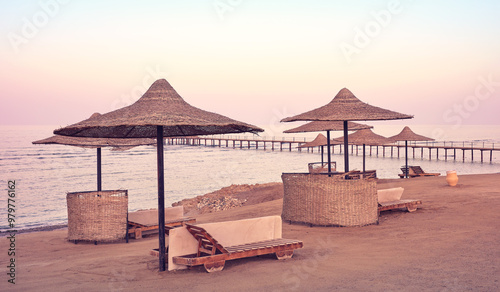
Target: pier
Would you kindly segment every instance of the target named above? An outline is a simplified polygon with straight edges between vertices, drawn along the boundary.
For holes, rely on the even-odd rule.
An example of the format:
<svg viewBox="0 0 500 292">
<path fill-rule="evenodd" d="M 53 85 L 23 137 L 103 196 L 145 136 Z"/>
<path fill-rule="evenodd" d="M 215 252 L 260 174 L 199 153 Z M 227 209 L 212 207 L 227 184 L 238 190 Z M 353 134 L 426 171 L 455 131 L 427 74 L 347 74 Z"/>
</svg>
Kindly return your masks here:
<svg viewBox="0 0 500 292">
<path fill-rule="evenodd" d="M 307 138 L 268 138 L 239 136 L 235 137 L 220 135 L 222 136 L 192 137 L 178 137 L 166 138 L 166 145 L 185 145 L 215 147 L 223 147 L 237 149 L 249 149 L 278 151 L 296 151 L 300 152 L 305 151 L 314 153 L 315 150 L 321 152 L 321 146 L 317 147 L 297 148 L 301 145 L 308 142 Z M 474 162 L 475 152 L 476 154 L 476 161 L 483 163 L 487 158 L 491 164 L 493 160 L 493 151 L 500 151 L 500 147 L 495 147 L 494 143 L 484 144 L 486 143 L 456 142 L 427 142 L 421 143 L 408 141 L 408 156 L 414 159 L 419 156 L 422 159 L 427 156 L 429 160 L 444 158 L 445 162 L 452 158 L 456 162 L 458 154 L 463 162 L 467 160 Z M 404 156 L 405 144 L 400 142 L 395 144 L 375 145 L 365 145 L 366 156 L 398 157 Z M 350 145 L 348 151 L 353 155 L 362 155 L 362 145 Z M 336 144 L 331 146 L 331 150 L 332 154 L 338 153 L 339 154 L 343 153 L 343 145 Z M 480 157 L 478 161 L 477 153 Z"/>
</svg>

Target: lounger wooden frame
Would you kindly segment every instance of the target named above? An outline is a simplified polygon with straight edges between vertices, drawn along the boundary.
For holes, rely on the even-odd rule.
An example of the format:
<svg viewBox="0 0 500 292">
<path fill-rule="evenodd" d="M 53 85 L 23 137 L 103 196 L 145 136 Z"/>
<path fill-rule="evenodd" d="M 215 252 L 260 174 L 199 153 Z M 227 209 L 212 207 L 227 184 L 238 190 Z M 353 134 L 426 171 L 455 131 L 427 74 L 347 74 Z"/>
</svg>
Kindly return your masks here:
<svg viewBox="0 0 500 292">
<path fill-rule="evenodd" d="M 404 165 L 403 167 L 401 167 L 402 174 L 398 174 L 400 178 L 404 178 L 405 177 L 407 172 L 408 172 L 408 177 L 413 177 L 432 176 L 438 176 L 441 174 L 439 173 L 428 173 L 424 172 L 420 166 L 408 166 L 408 170 Z"/>
<path fill-rule="evenodd" d="M 158 224 L 152 225 L 144 225 L 139 223 L 128 221 L 128 234 L 131 235 L 133 234 L 135 239 L 138 239 L 142 238 L 143 233 L 153 234 L 158 232 Z M 168 221 L 165 222 L 165 227 L 173 227 L 182 226 L 189 223 L 195 223 L 197 219 L 190 217 L 186 217 Z"/>
<path fill-rule="evenodd" d="M 203 228 L 190 224 L 186 224 L 186 228 L 195 238 L 198 242 L 198 249 L 197 254 L 173 257 L 173 263 L 190 266 L 203 265 L 207 272 L 212 272 L 221 271 L 224 267 L 225 261 L 230 260 L 275 253 L 278 260 L 292 258 L 294 249 L 303 248 L 303 242 L 298 240 L 285 239 L 281 238 L 262 241 L 232 246 L 224 247 Z"/>
<path fill-rule="evenodd" d="M 413 212 L 417 210 L 418 205 L 420 205 L 423 203 L 419 200 L 401 200 L 397 201 L 378 203 L 378 210 L 379 212 L 389 210 L 397 209 L 401 209 L 405 208 L 408 212 Z"/>
</svg>

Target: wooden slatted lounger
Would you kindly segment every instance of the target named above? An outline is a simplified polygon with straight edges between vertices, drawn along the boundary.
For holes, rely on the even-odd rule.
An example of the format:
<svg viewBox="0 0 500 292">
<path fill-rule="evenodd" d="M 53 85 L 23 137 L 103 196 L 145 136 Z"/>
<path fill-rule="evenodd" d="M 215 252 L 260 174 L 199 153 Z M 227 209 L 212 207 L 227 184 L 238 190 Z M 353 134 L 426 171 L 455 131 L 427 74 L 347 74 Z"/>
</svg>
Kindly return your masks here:
<svg viewBox="0 0 500 292">
<path fill-rule="evenodd" d="M 142 234 L 153 234 L 158 232 L 158 212 L 155 208 L 151 210 L 143 210 L 129 213 L 128 218 L 128 234 L 133 235 L 137 239 L 142 238 Z M 181 226 L 187 223 L 194 223 L 197 221 L 193 218 L 184 216 L 184 210 L 182 205 L 175 207 L 165 208 L 165 228 L 172 227 Z"/>
<path fill-rule="evenodd" d="M 420 166 L 408 166 L 408 170 L 404 165 L 403 167 L 401 167 L 402 174 L 398 174 L 400 178 L 404 178 L 406 176 L 406 172 L 409 171 L 408 173 L 408 177 L 414 177 L 433 176 L 438 176 L 441 174 L 439 173 L 428 173 L 424 172 Z"/>
<path fill-rule="evenodd" d="M 383 189 L 377 191 L 378 199 L 378 212 L 389 210 L 406 208 L 407 212 L 413 212 L 417 210 L 418 205 L 422 204 L 421 200 L 401 200 L 401 197 L 404 191 L 404 188 L 398 187 L 399 188 Z"/>
<path fill-rule="evenodd" d="M 419 200 L 398 200 L 400 201 L 384 202 L 379 202 L 378 205 L 378 210 L 379 212 L 389 210 L 407 208 L 405 209 L 409 212 L 413 212 L 417 210 L 418 205 L 420 205 L 423 203 Z"/>
<path fill-rule="evenodd" d="M 242 258 L 275 253 L 279 260 L 291 258 L 293 254 L 293 249 L 303 248 L 303 242 L 298 240 L 285 239 L 281 238 L 256 242 L 239 245 L 225 247 L 220 244 L 202 227 L 186 224 L 186 228 L 195 238 L 198 242 L 198 253 L 189 255 L 172 257 L 175 264 L 191 266 L 204 265 L 207 272 L 212 272 L 221 271 L 224 267 L 225 261 Z"/>
</svg>

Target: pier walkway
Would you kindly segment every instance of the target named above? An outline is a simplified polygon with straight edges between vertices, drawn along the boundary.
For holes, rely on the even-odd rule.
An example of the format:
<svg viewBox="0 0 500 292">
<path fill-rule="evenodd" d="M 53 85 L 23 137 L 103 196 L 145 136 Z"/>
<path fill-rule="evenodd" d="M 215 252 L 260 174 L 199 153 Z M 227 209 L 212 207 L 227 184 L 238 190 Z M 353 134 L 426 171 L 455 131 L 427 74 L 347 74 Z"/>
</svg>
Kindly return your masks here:
<svg viewBox="0 0 500 292">
<path fill-rule="evenodd" d="M 166 139 L 167 145 L 187 145 L 200 146 L 223 147 L 231 147 L 237 149 L 248 149 L 280 151 L 286 150 L 291 151 L 300 151 L 314 152 L 316 148 L 319 153 L 321 147 L 317 147 L 297 148 L 301 145 L 309 141 L 305 138 L 282 138 L 240 137 L 241 136 L 234 137 L 222 135 L 220 136 L 192 137 L 175 137 Z M 425 151 L 429 160 L 434 158 L 438 160 L 443 157 L 446 162 L 449 158 L 457 161 L 457 149 L 462 157 L 462 161 L 469 160 L 473 162 L 475 153 L 480 155 L 480 162 L 483 163 L 485 158 L 489 158 L 489 162 L 493 162 L 493 151 L 500 151 L 500 147 L 495 147 L 494 143 L 484 144 L 486 143 L 454 142 L 428 142 L 420 143 L 408 142 L 408 155 L 414 158 L 419 155 L 423 160 Z M 405 144 L 400 142 L 395 144 L 377 145 L 365 145 L 366 155 L 398 157 L 404 154 Z M 354 155 L 358 155 L 362 154 L 362 145 L 350 145 L 348 151 Z M 343 153 L 343 145 L 336 144 L 331 146 L 332 154 L 336 153 Z"/>
</svg>

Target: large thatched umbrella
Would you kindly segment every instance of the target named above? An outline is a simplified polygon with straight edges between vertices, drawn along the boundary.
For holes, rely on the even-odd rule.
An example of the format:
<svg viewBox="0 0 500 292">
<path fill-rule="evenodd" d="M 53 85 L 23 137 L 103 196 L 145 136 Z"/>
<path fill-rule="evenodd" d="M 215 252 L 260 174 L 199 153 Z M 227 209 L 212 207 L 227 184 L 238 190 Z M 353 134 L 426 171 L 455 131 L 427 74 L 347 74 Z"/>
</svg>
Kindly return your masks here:
<svg viewBox="0 0 500 292">
<path fill-rule="evenodd" d="M 419 135 L 415 133 L 407 126 L 405 126 L 402 131 L 398 134 L 388 138 L 393 142 L 400 141 L 405 141 L 405 166 L 408 171 L 408 142 L 409 141 L 434 141 L 434 139 L 420 135 Z M 408 178 L 408 172 L 407 170 L 405 173 L 405 177 Z"/>
<path fill-rule="evenodd" d="M 55 136 L 31 142 L 34 144 L 54 144 L 74 146 L 86 148 L 97 148 L 97 191 L 102 191 L 102 185 L 101 172 L 102 167 L 101 150 L 102 147 L 112 147 L 113 150 L 127 150 L 137 146 L 146 145 L 155 145 L 156 143 L 155 139 L 149 138 L 133 139 L 111 138 L 98 138 L 76 137 L 53 135 Z M 94 113 L 91 118 L 101 115 L 98 113 Z"/>
<path fill-rule="evenodd" d="M 374 145 L 380 145 L 387 144 L 392 142 L 391 140 L 383 136 L 379 135 L 375 133 L 370 129 L 363 129 L 349 135 L 348 136 L 348 140 L 350 144 L 357 145 L 363 145 L 363 173 L 366 171 L 365 166 L 365 144 Z M 341 137 L 334 139 L 340 142 L 344 141 L 344 137 Z M 347 148 L 346 151 L 347 153 Z"/>
<path fill-rule="evenodd" d="M 284 131 L 284 133 L 296 133 L 307 132 L 326 131 L 327 135 L 325 139 L 326 143 L 321 147 L 321 152 L 322 164 L 323 162 L 323 147 L 325 144 L 327 147 L 328 172 L 331 172 L 331 157 L 330 148 L 332 144 L 330 138 L 330 131 L 339 131 L 343 130 L 343 123 L 340 121 L 314 121 L 305 124 L 298 127 L 294 128 Z M 353 131 L 362 129 L 373 128 L 373 126 L 352 122 L 347 122 L 348 131 Z"/>
<path fill-rule="evenodd" d="M 165 256 L 164 201 L 164 178 L 163 137 L 204 135 L 246 132 L 260 132 L 264 130 L 252 125 L 237 121 L 221 115 L 196 108 L 185 102 L 182 98 L 164 78 L 154 82 L 144 95 L 132 105 L 105 114 L 94 119 L 89 119 L 54 131 L 55 134 L 70 136 L 112 138 L 157 138 L 158 196 L 159 249 L 159 265 L 160 271 L 165 271 Z"/>
<path fill-rule="evenodd" d="M 348 121 L 388 120 L 403 119 L 410 119 L 414 116 L 399 113 L 392 111 L 369 105 L 359 100 L 352 92 L 345 88 L 344 88 L 338 92 L 331 102 L 326 105 L 310 111 L 294 116 L 283 119 L 282 122 L 303 121 L 343 121 L 344 141 L 344 146 L 346 150 L 348 146 L 348 125 Z M 344 151 L 345 172 L 349 171 L 348 151 Z"/>
</svg>

